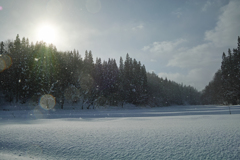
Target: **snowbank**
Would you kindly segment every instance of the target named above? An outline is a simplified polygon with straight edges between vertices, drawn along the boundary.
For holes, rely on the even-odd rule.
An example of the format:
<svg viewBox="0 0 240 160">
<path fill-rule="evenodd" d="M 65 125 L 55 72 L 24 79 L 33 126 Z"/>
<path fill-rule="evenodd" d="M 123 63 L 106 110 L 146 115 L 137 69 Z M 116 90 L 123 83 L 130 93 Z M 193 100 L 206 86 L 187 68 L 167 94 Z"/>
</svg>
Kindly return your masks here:
<svg viewBox="0 0 240 160">
<path fill-rule="evenodd" d="M 25 110 L 0 111 L 0 155 L 1 159 L 72 159 L 170 159 L 240 159 L 240 134 L 239 130 L 240 126 L 240 106 L 231 106 L 232 115 L 229 114 L 228 107 L 224 106 L 174 106 L 168 107 L 145 109 L 119 109 L 113 108 L 94 110 L 63 110 L 41 111 L 40 109 L 36 111 Z"/>
</svg>

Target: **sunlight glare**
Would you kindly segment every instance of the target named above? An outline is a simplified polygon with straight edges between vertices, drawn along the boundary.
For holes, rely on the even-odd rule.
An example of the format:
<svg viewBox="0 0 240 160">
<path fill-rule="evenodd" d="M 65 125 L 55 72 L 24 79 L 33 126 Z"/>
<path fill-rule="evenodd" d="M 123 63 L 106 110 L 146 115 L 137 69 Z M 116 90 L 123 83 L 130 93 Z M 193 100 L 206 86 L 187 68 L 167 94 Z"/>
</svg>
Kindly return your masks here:
<svg viewBox="0 0 240 160">
<path fill-rule="evenodd" d="M 43 41 L 47 43 L 54 43 L 56 35 L 56 33 L 54 27 L 53 27 L 50 25 L 44 25 L 40 27 L 38 31 L 38 39 L 41 41 Z"/>
</svg>

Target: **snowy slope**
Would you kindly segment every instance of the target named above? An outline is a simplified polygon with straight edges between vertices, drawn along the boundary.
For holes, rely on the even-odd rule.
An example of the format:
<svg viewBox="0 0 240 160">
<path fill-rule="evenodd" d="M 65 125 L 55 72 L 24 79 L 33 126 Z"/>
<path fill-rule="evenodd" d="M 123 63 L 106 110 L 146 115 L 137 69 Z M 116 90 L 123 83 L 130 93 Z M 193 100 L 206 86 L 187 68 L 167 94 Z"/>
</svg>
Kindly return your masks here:
<svg viewBox="0 0 240 160">
<path fill-rule="evenodd" d="M 231 106 L 232 115 L 229 114 L 228 107 L 222 106 L 176 106 L 174 107 L 169 107 L 146 109 L 116 109 L 61 111 L 38 111 L 0 111 L 0 159 L 97 159 L 196 159 L 240 159 L 240 106 Z"/>
</svg>

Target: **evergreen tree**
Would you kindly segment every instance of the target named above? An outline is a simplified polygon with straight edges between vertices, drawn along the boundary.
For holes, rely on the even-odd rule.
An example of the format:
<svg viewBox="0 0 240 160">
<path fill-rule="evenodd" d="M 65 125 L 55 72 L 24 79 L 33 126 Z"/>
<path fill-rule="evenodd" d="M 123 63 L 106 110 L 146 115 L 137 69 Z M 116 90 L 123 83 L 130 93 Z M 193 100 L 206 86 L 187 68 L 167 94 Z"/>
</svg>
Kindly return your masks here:
<svg viewBox="0 0 240 160">
<path fill-rule="evenodd" d="M 118 93 L 119 94 L 118 99 L 122 106 L 123 108 L 123 105 L 126 101 L 125 93 L 124 88 L 125 83 L 124 85 L 125 80 L 124 75 L 125 77 L 124 70 L 124 66 L 122 57 L 120 57 L 119 68 L 119 76 L 118 80 L 119 78 Z"/>
<path fill-rule="evenodd" d="M 198 98 L 199 94 L 194 88 L 180 85 L 172 81 L 166 79 L 160 78 L 154 73 L 147 73 L 145 66 L 133 59 L 127 53 L 125 62 L 120 56 L 120 63 L 118 68 L 115 59 L 110 59 L 102 63 L 100 58 L 96 58 L 96 63 L 93 62 L 93 56 L 91 51 L 86 51 L 83 61 L 78 51 L 59 52 L 52 44 L 48 45 L 44 42 L 38 42 L 29 44 L 29 40 L 23 37 L 21 41 L 18 34 L 14 41 L 1 42 L 0 48 L 1 56 L 6 63 L 0 77 L 0 91 L 8 102 L 18 102 L 25 103 L 29 100 L 36 99 L 36 103 L 42 95 L 49 94 L 54 96 L 62 109 L 65 102 L 73 104 L 79 102 L 88 109 L 96 104 L 99 105 L 114 105 L 128 103 L 132 103 L 138 105 L 150 104 L 152 106 L 156 106 L 176 104 L 199 104 Z M 235 64 L 239 62 L 239 47 L 233 50 L 232 58 L 226 57 L 223 64 L 227 68 L 222 75 L 229 75 L 228 67 L 233 68 L 231 75 L 238 75 L 239 67 L 229 65 L 231 62 Z M 236 83 L 240 79 L 232 77 L 232 83 Z M 226 77 L 227 86 L 230 80 Z M 233 87 L 225 86 L 228 89 Z M 240 93 L 236 91 L 237 95 Z"/>
<path fill-rule="evenodd" d="M 223 51 L 222 57 L 221 70 L 220 70 L 215 74 L 214 78 L 205 88 L 202 92 L 202 100 L 204 104 L 237 104 L 239 103 L 240 95 L 239 88 L 240 90 L 240 66 L 240 56 L 239 51 L 240 39 L 238 36 L 238 46 L 237 48 L 232 50 L 228 49 L 228 55 L 226 55 Z"/>
</svg>

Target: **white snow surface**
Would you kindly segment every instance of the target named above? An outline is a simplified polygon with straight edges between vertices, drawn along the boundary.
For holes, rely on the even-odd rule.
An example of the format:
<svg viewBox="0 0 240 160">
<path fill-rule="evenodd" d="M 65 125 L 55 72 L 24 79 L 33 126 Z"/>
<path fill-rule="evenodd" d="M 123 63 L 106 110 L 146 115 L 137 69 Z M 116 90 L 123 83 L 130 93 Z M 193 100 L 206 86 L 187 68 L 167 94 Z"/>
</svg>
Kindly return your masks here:
<svg viewBox="0 0 240 160">
<path fill-rule="evenodd" d="M 0 111 L 0 160 L 16 159 L 20 160 L 37 159 L 61 160 L 72 159 L 98 159 L 102 160 L 113 159 L 210 159 L 240 159 L 240 106 L 231 106 L 231 113 L 230 115 L 228 106 L 169 106 L 171 107 L 147 108 L 136 108 L 138 107 L 122 108 L 112 107 L 93 110 L 54 110 L 46 111 L 40 108 L 32 110 L 9 110 Z"/>
</svg>

